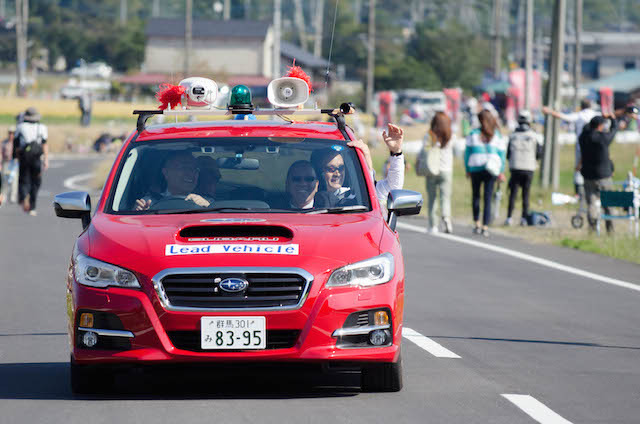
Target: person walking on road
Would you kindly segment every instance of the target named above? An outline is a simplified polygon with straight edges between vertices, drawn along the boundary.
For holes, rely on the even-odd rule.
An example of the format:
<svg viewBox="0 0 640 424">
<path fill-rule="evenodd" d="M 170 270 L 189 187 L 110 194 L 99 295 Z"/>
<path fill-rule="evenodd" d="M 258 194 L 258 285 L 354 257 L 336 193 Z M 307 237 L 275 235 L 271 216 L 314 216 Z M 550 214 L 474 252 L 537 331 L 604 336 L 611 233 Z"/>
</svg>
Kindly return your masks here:
<svg viewBox="0 0 640 424">
<path fill-rule="evenodd" d="M 610 158 L 609 149 L 617 131 L 617 124 L 614 116 L 608 116 L 610 123 L 608 131 L 606 129 L 606 118 L 596 115 L 584 129 L 579 139 L 580 147 L 582 154 L 581 172 L 585 182 L 585 191 L 588 208 L 588 218 L 590 229 L 595 231 L 599 213 L 599 203 L 600 191 L 613 189 L 612 177 L 613 173 L 613 163 Z M 613 233 L 613 224 L 611 220 L 606 220 L 606 229 L 608 233 Z M 609 208 L 604 208 L 605 214 L 610 215 Z"/>
<path fill-rule="evenodd" d="M 86 127 L 90 125 L 92 105 L 92 97 L 90 92 L 84 91 L 78 99 L 78 105 L 81 112 L 81 126 Z"/>
<path fill-rule="evenodd" d="M 489 235 L 488 226 L 491 220 L 491 204 L 495 182 L 499 179 L 504 180 L 503 172 L 505 164 L 506 148 L 506 142 L 499 132 L 496 120 L 490 111 L 482 110 L 478 115 L 481 128 L 472 131 L 467 138 L 464 159 L 467 177 L 471 179 L 472 187 L 472 204 L 473 218 L 475 225 L 473 232 L 488 237 Z M 480 221 L 480 192 L 483 185 L 484 187 L 483 199 L 484 207 L 482 221 Z"/>
<path fill-rule="evenodd" d="M 24 121 L 17 126 L 14 138 L 14 158 L 17 157 L 19 161 L 19 199 L 24 211 L 32 216 L 36 216 L 36 204 L 38 191 L 42 180 L 42 172 L 47 169 L 49 165 L 48 156 L 48 147 L 47 143 L 48 135 L 48 131 L 46 125 L 40 123 L 40 115 L 35 108 L 31 107 L 25 111 L 24 117 Z"/>
<path fill-rule="evenodd" d="M 518 117 L 518 126 L 514 132 L 510 137 L 507 150 L 507 159 L 509 160 L 510 176 L 508 185 L 509 189 L 509 199 L 507 217 L 505 223 L 506 227 L 512 225 L 512 216 L 519 188 L 522 188 L 522 213 L 520 223 L 522 225 L 527 225 L 529 214 L 529 194 L 534 172 L 537 167 L 537 160 L 541 157 L 542 151 L 542 140 L 538 135 L 531 127 L 531 113 L 527 110 L 522 110 Z"/>
<path fill-rule="evenodd" d="M 438 153 L 438 158 L 437 169 L 429 171 L 426 176 L 426 187 L 428 199 L 428 228 L 431 233 L 436 233 L 439 231 L 436 216 L 436 198 L 438 197 L 443 226 L 446 233 L 452 233 L 451 210 L 452 176 L 453 170 L 453 153 L 450 141 L 452 135 L 451 122 L 450 118 L 443 112 L 436 112 L 431 121 L 429 132 L 430 140 L 426 142 L 431 144 L 430 149 L 430 154 Z"/>
</svg>

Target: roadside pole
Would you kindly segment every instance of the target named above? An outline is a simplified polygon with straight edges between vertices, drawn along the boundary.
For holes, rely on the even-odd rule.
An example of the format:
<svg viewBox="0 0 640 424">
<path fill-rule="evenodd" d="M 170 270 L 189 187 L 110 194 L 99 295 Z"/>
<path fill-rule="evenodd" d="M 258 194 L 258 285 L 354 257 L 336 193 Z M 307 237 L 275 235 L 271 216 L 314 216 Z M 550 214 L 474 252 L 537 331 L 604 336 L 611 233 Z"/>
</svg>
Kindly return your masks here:
<svg viewBox="0 0 640 424">
<path fill-rule="evenodd" d="M 375 0 L 369 0 L 369 12 L 368 35 L 368 42 L 367 46 L 368 52 L 367 79 L 366 93 L 367 111 L 369 113 L 373 113 L 373 103 L 374 81 L 375 51 Z"/>
<path fill-rule="evenodd" d="M 186 0 L 185 21 L 185 46 L 184 69 L 184 74 L 183 78 L 187 78 L 191 72 L 190 66 L 190 62 L 192 51 L 192 0 Z"/>
<path fill-rule="evenodd" d="M 578 110 L 579 102 L 579 89 L 581 73 L 581 63 L 582 49 L 581 42 L 582 22 L 583 4 L 583 0 L 575 0 L 575 49 L 573 74 L 574 88 L 574 110 Z"/>
<path fill-rule="evenodd" d="M 553 109 L 560 109 L 561 104 L 560 89 L 564 58 L 563 54 L 566 8 L 566 0 L 555 0 L 554 10 L 550 70 L 550 76 L 548 87 L 547 104 Z M 559 157 L 558 140 L 559 120 L 551 116 L 547 116 L 545 123 L 545 137 L 543 167 L 541 175 L 541 183 L 543 188 L 547 188 L 551 185 L 556 190 L 559 183 Z"/>
<path fill-rule="evenodd" d="M 525 103 L 525 109 L 531 111 L 531 100 L 530 96 L 532 77 L 532 55 L 533 33 L 533 0 L 526 0 L 526 27 L 525 50 L 525 91 L 524 95 Z"/>
<path fill-rule="evenodd" d="M 281 27 L 281 0 L 274 0 L 274 13 L 273 17 L 274 23 L 273 22 L 274 30 L 273 53 L 272 63 L 273 67 L 273 74 L 272 78 L 280 78 L 280 60 L 281 54 L 280 49 Z"/>
</svg>

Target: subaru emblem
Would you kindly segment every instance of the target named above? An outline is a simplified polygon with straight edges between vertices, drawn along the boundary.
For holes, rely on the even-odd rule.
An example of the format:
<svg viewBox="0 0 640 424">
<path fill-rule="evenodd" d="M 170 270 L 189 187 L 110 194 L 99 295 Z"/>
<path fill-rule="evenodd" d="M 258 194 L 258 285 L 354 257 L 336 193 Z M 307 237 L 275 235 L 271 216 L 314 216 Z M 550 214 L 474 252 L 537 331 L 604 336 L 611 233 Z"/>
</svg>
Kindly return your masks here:
<svg viewBox="0 0 640 424">
<path fill-rule="evenodd" d="M 226 292 L 232 293 L 236 293 L 240 292 L 244 290 L 248 287 L 249 283 L 245 280 L 240 278 L 229 278 L 222 280 L 219 284 L 220 289 Z"/>
</svg>

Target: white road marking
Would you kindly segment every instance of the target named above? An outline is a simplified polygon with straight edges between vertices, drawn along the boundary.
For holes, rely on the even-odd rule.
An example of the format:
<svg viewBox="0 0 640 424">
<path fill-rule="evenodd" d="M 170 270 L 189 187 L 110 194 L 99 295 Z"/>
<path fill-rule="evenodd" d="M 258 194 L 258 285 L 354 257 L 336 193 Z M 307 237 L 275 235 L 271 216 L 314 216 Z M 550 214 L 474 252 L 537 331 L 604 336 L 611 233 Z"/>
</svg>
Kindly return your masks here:
<svg viewBox="0 0 640 424">
<path fill-rule="evenodd" d="M 91 188 L 85 185 L 78 184 L 80 181 L 84 181 L 88 180 L 95 175 L 92 173 L 87 173 L 85 174 L 81 174 L 77 175 L 67 178 L 64 182 L 64 187 L 71 190 L 84 191 L 91 191 Z"/>
<path fill-rule="evenodd" d="M 442 238 L 478 247 L 507 255 L 569 273 L 599 281 L 608 284 L 633 290 L 640 292 L 640 285 L 635 284 L 601 275 L 541 258 L 509 249 L 453 235 L 437 233 L 432 235 Z M 427 233 L 426 229 L 413 225 L 399 222 L 396 226 L 409 230 L 422 233 Z"/>
<path fill-rule="evenodd" d="M 440 358 L 461 358 L 457 355 L 431 339 L 421 334 L 410 328 L 404 327 L 402 333 L 403 337 L 407 339 L 433 355 Z"/>
<path fill-rule="evenodd" d="M 571 422 L 562 417 L 530 395 L 508 394 L 503 394 L 501 395 L 510 401 L 539 423 L 544 424 L 572 424 Z"/>
</svg>

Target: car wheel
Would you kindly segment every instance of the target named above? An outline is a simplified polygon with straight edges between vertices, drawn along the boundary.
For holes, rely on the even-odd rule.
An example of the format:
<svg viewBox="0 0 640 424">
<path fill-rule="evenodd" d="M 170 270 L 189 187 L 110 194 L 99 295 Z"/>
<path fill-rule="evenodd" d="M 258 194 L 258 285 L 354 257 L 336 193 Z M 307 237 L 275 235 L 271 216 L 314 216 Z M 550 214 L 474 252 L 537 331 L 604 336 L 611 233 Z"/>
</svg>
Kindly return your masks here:
<svg viewBox="0 0 640 424">
<path fill-rule="evenodd" d="M 113 382 L 111 373 L 106 368 L 93 365 L 80 365 L 71 360 L 70 365 L 70 382 L 72 393 L 77 394 L 89 394 L 102 393 L 109 390 L 111 387 Z"/>
<path fill-rule="evenodd" d="M 402 359 L 400 355 L 398 362 L 371 364 L 364 365 L 362 369 L 361 380 L 361 387 L 363 392 L 396 392 L 401 390 L 403 385 L 402 376 Z"/>
</svg>

